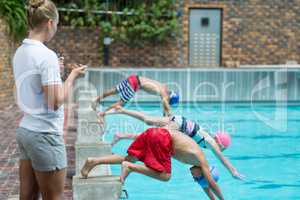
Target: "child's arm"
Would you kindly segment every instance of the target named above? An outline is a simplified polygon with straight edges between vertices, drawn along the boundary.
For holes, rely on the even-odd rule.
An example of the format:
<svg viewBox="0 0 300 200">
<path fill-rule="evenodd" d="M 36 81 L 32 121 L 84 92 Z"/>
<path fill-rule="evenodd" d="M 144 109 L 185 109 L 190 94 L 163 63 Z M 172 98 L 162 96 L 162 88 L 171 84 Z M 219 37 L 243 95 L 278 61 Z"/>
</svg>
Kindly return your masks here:
<svg viewBox="0 0 300 200">
<path fill-rule="evenodd" d="M 238 173 L 238 172 L 226 157 L 223 155 L 218 146 L 214 140 L 210 138 L 206 138 L 205 140 L 216 157 L 221 161 L 223 165 L 227 168 L 234 178 L 241 179 L 241 181 L 244 177 L 244 176 Z"/>
<path fill-rule="evenodd" d="M 111 144 L 114 145 L 121 140 L 128 139 L 135 140 L 138 136 L 138 134 L 130 133 L 132 134 L 124 134 L 116 133 L 113 138 L 113 140 Z"/>
<path fill-rule="evenodd" d="M 169 101 L 169 97 L 167 96 L 162 96 L 163 111 L 163 115 L 166 117 L 171 115 Z"/>
<path fill-rule="evenodd" d="M 203 189 L 207 195 L 210 199 L 211 200 L 215 200 L 215 197 L 213 193 L 209 187 L 207 188 L 203 188 Z"/>
<path fill-rule="evenodd" d="M 207 162 L 204 156 L 204 155 L 200 157 L 199 156 L 199 160 L 201 164 L 200 167 L 203 175 L 209 184 L 209 186 L 212 190 L 212 191 L 220 200 L 224 200 L 223 196 L 219 187 L 212 177 L 210 173 L 209 167 Z"/>
</svg>

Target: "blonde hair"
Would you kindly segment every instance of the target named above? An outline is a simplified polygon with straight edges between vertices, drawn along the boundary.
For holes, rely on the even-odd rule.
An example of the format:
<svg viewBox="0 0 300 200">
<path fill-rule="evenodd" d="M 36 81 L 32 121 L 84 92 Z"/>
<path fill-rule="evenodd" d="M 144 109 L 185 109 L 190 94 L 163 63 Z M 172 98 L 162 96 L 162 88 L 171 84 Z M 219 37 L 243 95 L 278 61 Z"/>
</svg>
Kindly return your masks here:
<svg viewBox="0 0 300 200">
<path fill-rule="evenodd" d="M 49 19 L 58 21 L 58 17 L 59 17 L 57 9 L 54 3 L 50 0 L 31 0 L 29 1 L 28 12 L 28 22 L 30 29 L 33 29 L 48 21 Z"/>
</svg>

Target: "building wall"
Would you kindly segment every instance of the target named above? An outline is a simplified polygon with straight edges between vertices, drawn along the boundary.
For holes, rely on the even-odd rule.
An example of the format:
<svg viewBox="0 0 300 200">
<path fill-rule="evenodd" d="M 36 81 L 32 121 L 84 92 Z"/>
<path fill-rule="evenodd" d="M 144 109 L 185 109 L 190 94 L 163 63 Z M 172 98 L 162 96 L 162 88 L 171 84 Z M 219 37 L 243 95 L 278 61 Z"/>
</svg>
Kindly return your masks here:
<svg viewBox="0 0 300 200">
<path fill-rule="evenodd" d="M 226 1 L 210 0 L 185 0 L 183 11 L 183 16 L 184 60 L 187 61 L 188 57 L 188 24 L 189 8 L 218 8 L 223 10 L 222 55 L 222 66 L 233 61 L 237 61 L 243 65 L 277 64 L 285 64 L 287 60 L 296 60 L 300 64 L 300 54 L 298 53 L 300 49 L 300 15 L 298 14 L 300 7 L 300 0 L 285 1 L 275 0 L 245 0 L 241 1 L 231 0 Z"/>
<path fill-rule="evenodd" d="M 93 66 L 100 66 L 102 62 L 102 56 L 100 50 L 100 40 L 99 36 L 100 34 L 99 30 L 91 28 L 79 28 L 63 27 L 59 27 L 57 32 L 55 36 L 47 45 L 65 58 L 65 63 L 71 63 L 71 62 L 87 64 Z"/>
<path fill-rule="evenodd" d="M 300 9 L 300 0 L 294 0 L 285 1 L 275 0 L 242 0 L 244 1 L 230 0 L 226 1 L 220 0 L 178 0 L 178 11 L 181 11 L 182 15 L 179 19 L 181 36 L 176 39 L 165 44 L 146 44 L 142 46 L 138 46 L 130 47 L 121 43 L 113 42 L 110 48 L 110 66 L 117 67 L 138 67 L 142 66 L 161 67 L 202 67 L 200 66 L 188 66 L 188 51 L 189 37 L 188 33 L 189 25 L 189 9 L 194 8 L 217 8 L 222 9 L 223 13 L 222 31 L 222 45 L 221 49 L 222 53 L 221 65 L 229 67 L 235 65 L 285 64 L 289 60 L 294 60 L 300 63 L 300 16 L 298 13 Z M 79 61 L 83 63 L 88 63 L 93 66 L 102 66 L 102 54 L 100 50 L 102 41 L 99 38 L 99 30 L 87 29 L 72 29 L 65 27 L 60 27 L 59 33 L 50 44 L 50 46 L 65 53 L 67 58 L 74 61 Z"/>
<path fill-rule="evenodd" d="M 159 43 L 146 43 L 140 46 L 130 46 L 120 42 L 113 41 L 109 49 L 110 61 L 109 65 L 115 67 L 145 67 L 149 66 L 162 67 L 171 67 L 182 66 L 183 62 L 180 60 L 180 56 L 178 44 L 176 41 L 165 42 L 163 45 Z M 48 46 L 57 52 L 61 53 L 65 58 L 66 63 L 74 62 L 87 64 L 93 67 L 99 67 L 103 66 L 103 42 L 100 36 L 100 30 L 97 30 L 89 28 L 81 28 L 59 27 L 56 35 L 53 40 L 48 43 Z"/>
<path fill-rule="evenodd" d="M 14 102 L 14 94 L 13 96 L 14 83 L 13 72 L 11 63 L 11 59 L 13 51 L 12 43 L 7 32 L 7 27 L 4 21 L 0 19 L 0 108 L 2 108 Z"/>
</svg>

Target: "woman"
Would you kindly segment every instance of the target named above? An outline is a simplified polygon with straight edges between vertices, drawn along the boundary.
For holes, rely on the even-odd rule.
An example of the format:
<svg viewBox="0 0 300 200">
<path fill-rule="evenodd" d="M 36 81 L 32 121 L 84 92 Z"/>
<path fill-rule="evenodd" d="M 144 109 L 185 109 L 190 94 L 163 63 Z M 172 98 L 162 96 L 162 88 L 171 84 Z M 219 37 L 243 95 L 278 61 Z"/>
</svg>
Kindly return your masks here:
<svg viewBox="0 0 300 200">
<path fill-rule="evenodd" d="M 65 146 L 62 138 L 63 131 L 64 111 L 63 104 L 70 92 L 74 81 L 78 75 L 84 73 L 86 66 L 79 66 L 75 65 L 71 73 L 63 85 L 60 77 L 59 62 L 56 53 L 46 47 L 43 43 L 50 41 L 56 33 L 59 19 L 57 8 L 51 0 L 29 0 L 28 13 L 29 35 L 23 42 L 16 52 L 13 61 L 14 75 L 16 84 L 18 104 L 24 115 L 17 130 L 17 140 L 20 151 L 20 164 L 19 168 L 20 178 L 20 199 L 38 199 L 40 191 L 44 200 L 52 200 L 61 199 L 63 192 L 67 163 Z"/>
<path fill-rule="evenodd" d="M 189 137 L 176 130 L 165 127 L 161 128 L 150 128 L 140 134 L 132 134 L 131 137 L 134 141 L 127 150 L 127 156 L 125 157 L 117 155 L 111 155 L 100 157 L 88 158 L 85 163 L 85 164 L 81 170 L 81 173 L 84 178 L 87 178 L 89 173 L 96 165 L 105 164 L 122 164 L 122 170 L 120 179 L 123 184 L 128 175 L 132 172 L 140 173 L 147 176 L 163 181 L 168 181 L 171 176 L 171 156 L 183 163 L 195 166 L 201 170 L 201 174 L 207 182 L 211 195 L 218 197 L 220 199 L 224 199 L 220 189 L 212 176 L 207 162 L 203 153 L 196 143 Z M 145 164 L 134 164 L 138 160 Z"/>
</svg>

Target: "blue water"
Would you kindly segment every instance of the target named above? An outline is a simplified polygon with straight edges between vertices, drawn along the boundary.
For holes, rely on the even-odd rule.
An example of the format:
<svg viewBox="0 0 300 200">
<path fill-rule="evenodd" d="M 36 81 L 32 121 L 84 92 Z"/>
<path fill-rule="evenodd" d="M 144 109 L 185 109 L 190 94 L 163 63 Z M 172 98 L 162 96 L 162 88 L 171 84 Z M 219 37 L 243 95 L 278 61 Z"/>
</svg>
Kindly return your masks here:
<svg viewBox="0 0 300 200">
<path fill-rule="evenodd" d="M 219 184 L 225 198 L 229 200 L 300 200 L 300 192 L 300 107 L 294 105 L 258 104 L 185 104 L 173 109 L 173 113 L 183 115 L 198 122 L 211 132 L 222 129 L 230 133 L 232 137 L 232 146 L 223 153 L 240 172 L 246 176 L 245 181 L 234 180 L 224 166 L 214 157 L 210 151 L 204 150 L 210 165 L 217 166 L 220 176 Z M 161 182 L 135 173 L 131 173 L 126 181 L 124 188 L 128 191 L 130 200 L 185 200 L 208 199 L 200 187 L 193 180 L 189 172 L 189 166 L 172 159 L 172 179 L 168 182 Z M 111 141 L 112 135 L 116 132 L 135 132 L 140 133 L 148 127 L 145 124 L 130 117 L 122 115 L 112 115 L 107 117 L 107 134 L 106 139 Z M 143 111 L 150 115 L 161 115 L 161 107 L 158 105 L 132 105 L 127 108 Z M 113 152 L 119 154 L 126 155 L 126 150 L 131 141 L 122 141 L 113 148 Z M 113 174 L 119 175 L 120 171 L 120 166 L 112 166 Z"/>
</svg>

